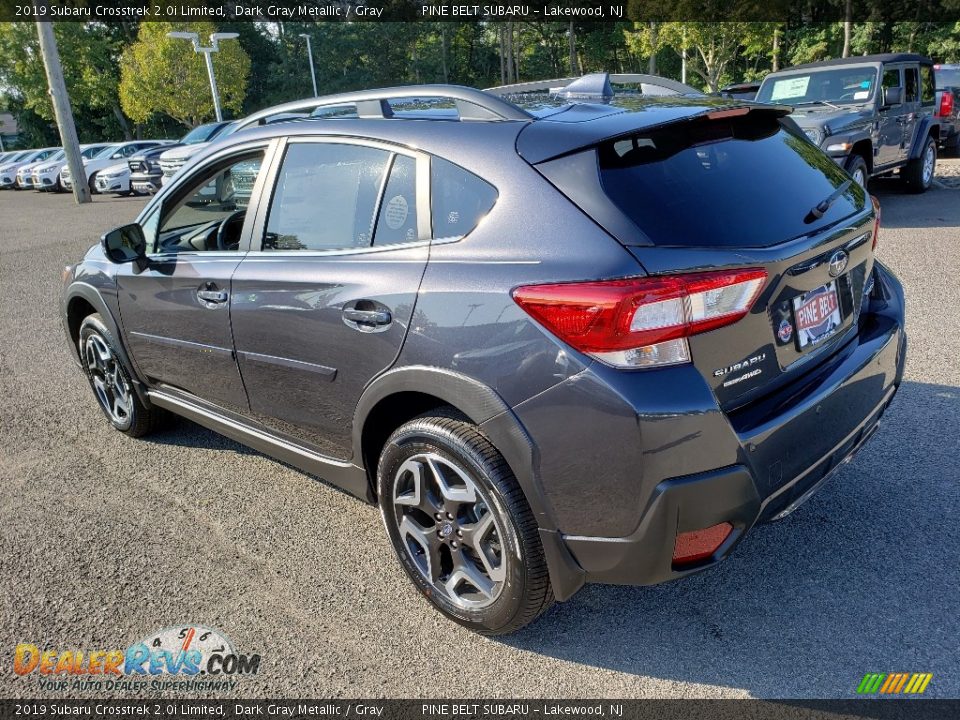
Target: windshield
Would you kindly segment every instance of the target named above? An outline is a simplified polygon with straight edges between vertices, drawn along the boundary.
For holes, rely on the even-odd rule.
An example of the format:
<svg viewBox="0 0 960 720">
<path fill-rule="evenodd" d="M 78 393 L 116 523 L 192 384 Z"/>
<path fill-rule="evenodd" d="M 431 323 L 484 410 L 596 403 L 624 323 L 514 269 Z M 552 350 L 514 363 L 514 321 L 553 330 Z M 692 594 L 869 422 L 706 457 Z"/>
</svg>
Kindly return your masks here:
<svg viewBox="0 0 960 720">
<path fill-rule="evenodd" d="M 61 160 L 65 157 L 65 151 L 61 150 L 56 153 L 48 158 L 46 159 L 50 162 L 53 162 Z"/>
<path fill-rule="evenodd" d="M 94 154 L 93 158 L 103 158 L 107 157 L 113 153 L 119 146 L 117 145 L 109 145 L 102 148 L 98 152 Z"/>
<path fill-rule="evenodd" d="M 91 159 L 97 156 L 101 152 L 105 149 L 105 146 L 97 145 L 84 149 L 81 154 L 84 159 Z"/>
<path fill-rule="evenodd" d="M 949 68 L 941 67 L 935 67 L 934 71 L 937 89 L 942 89 L 946 87 L 960 87 L 960 67 Z"/>
<path fill-rule="evenodd" d="M 769 76 L 764 80 L 756 98 L 758 102 L 780 103 L 789 105 L 863 103 L 872 100 L 877 82 L 877 68 L 870 66 L 862 67 L 841 67 L 787 75 Z"/>
<path fill-rule="evenodd" d="M 206 142 L 219 130 L 223 127 L 223 123 L 212 123 L 196 127 L 181 139 L 180 143 L 188 145 Z"/>
</svg>

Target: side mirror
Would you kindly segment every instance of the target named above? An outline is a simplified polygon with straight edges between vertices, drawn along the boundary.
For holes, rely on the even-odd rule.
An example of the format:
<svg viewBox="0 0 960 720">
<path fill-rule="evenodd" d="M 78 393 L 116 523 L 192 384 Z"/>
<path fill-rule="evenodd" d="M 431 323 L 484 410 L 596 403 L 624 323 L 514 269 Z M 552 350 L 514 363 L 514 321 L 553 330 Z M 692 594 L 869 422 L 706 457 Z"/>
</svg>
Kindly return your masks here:
<svg viewBox="0 0 960 720">
<path fill-rule="evenodd" d="M 892 87 L 890 88 L 884 88 L 883 93 L 883 105 L 887 107 L 901 105 L 903 101 L 903 87 Z"/>
<path fill-rule="evenodd" d="M 135 262 L 139 270 L 143 270 L 147 265 L 146 250 L 146 241 L 141 226 L 136 222 L 113 229 L 101 236 L 101 245 L 107 258 L 115 263 Z"/>
</svg>

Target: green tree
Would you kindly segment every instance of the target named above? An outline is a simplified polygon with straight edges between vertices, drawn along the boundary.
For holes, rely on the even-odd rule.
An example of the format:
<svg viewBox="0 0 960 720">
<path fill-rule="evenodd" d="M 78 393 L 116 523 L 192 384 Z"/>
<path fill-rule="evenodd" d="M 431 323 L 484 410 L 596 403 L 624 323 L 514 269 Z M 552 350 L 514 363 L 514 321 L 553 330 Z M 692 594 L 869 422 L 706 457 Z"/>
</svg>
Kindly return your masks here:
<svg viewBox="0 0 960 720">
<path fill-rule="evenodd" d="M 99 140 L 120 135 L 131 137 L 131 128 L 120 107 L 117 86 L 119 79 L 118 62 L 122 49 L 130 34 L 131 26 L 125 23 L 104 24 L 94 23 L 56 23 L 54 27 L 67 88 L 70 94 L 79 133 L 83 140 Z M 40 119 L 52 121 L 54 116 L 38 42 L 36 27 L 33 23 L 0 23 L 0 86 L 5 86 L 9 95 L 16 100 L 17 111 L 25 115 L 32 112 Z"/>
<path fill-rule="evenodd" d="M 168 38 L 167 33 L 174 29 L 198 33 L 205 44 L 216 29 L 215 24 L 203 22 L 184 24 L 153 22 L 141 24 L 138 40 L 123 53 L 119 94 L 124 112 L 136 122 L 145 122 L 155 113 L 164 113 L 188 127 L 193 127 L 213 117 L 214 109 L 204 58 L 185 40 Z M 213 57 L 215 75 L 223 108 L 241 113 L 250 69 L 250 58 L 238 42 L 229 40 L 220 44 L 220 50 Z"/>
<path fill-rule="evenodd" d="M 635 29 L 627 39 L 631 49 L 647 57 L 665 47 L 670 47 L 679 55 L 686 49 L 688 72 L 698 76 L 709 92 L 717 92 L 725 79 L 730 79 L 729 71 L 733 69 L 744 47 L 756 47 L 758 38 L 772 35 L 770 26 L 766 23 L 748 22 L 665 22 L 658 25 L 656 33 L 651 33 L 648 24 L 636 22 Z"/>
</svg>

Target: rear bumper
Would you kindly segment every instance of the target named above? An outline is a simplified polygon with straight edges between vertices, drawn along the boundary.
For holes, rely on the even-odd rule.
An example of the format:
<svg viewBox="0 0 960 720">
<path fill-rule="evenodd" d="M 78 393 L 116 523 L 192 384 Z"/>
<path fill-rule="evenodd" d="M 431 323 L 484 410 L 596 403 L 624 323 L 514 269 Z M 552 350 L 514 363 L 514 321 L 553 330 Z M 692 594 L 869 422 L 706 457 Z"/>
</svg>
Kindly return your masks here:
<svg viewBox="0 0 960 720">
<path fill-rule="evenodd" d="M 643 450 L 633 459 L 632 499 L 627 491 L 606 506 L 596 492 L 580 497 L 581 516 L 576 516 L 557 500 L 560 536 L 587 582 L 650 585 L 674 579 L 711 567 L 728 556 L 756 522 L 783 517 L 803 502 L 871 438 L 902 379 L 906 352 L 903 293 L 899 282 L 878 263 L 870 311 L 861 317 L 860 333 L 837 355 L 794 388 L 752 405 L 748 410 L 726 416 L 726 433 L 719 433 L 711 423 L 712 414 L 699 407 L 656 415 L 656 431 L 645 429 L 643 413 L 637 414 L 632 427 L 639 425 Z M 677 534 L 709 527 L 728 522 L 735 529 L 711 557 L 695 564 L 673 567 L 673 555 Z M 611 537 L 563 532 L 578 521 L 597 528 L 598 518 L 623 518 L 621 507 L 633 501 L 639 521 L 629 533 Z M 649 482 L 654 467 L 682 466 L 685 460 L 709 465 L 710 459 L 687 460 L 687 455 L 710 453 L 718 467 Z M 581 476 L 579 481 L 595 491 L 603 488 L 605 468 L 596 468 L 594 476 Z M 608 428 L 606 450 L 617 446 L 627 435 Z M 541 479 L 549 495 L 551 478 Z M 604 453 L 594 452 L 594 464 Z M 523 405 L 516 408 L 523 422 Z M 708 436 L 709 444 L 696 445 Z M 539 441 L 535 427 L 530 433 Z M 673 395 L 684 396 L 678 388 Z"/>
</svg>

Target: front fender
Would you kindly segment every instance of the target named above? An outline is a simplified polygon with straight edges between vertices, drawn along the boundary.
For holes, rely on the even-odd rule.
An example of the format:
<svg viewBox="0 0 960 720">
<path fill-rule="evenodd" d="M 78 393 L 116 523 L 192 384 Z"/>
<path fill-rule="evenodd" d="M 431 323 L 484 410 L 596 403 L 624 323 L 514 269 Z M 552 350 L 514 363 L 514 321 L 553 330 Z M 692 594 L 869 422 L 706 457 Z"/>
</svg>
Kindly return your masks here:
<svg viewBox="0 0 960 720">
<path fill-rule="evenodd" d="M 78 299 L 84 300 L 98 313 L 113 336 L 116 346 L 115 350 L 129 372 L 138 396 L 146 407 L 151 406 L 144 383 L 138 375 L 124 342 L 123 335 L 113 313 L 97 288 L 83 281 L 74 281 L 66 287 L 62 297 L 62 322 L 71 354 L 79 368 L 82 364 L 71 327 L 70 312 L 72 302 Z"/>
<path fill-rule="evenodd" d="M 826 138 L 823 143 L 823 148 L 826 153 L 832 157 L 845 157 L 850 154 L 850 150 L 842 151 L 830 151 L 826 149 L 833 145 L 848 143 L 852 146 L 860 142 L 866 141 L 872 144 L 872 138 L 868 128 L 858 128 L 847 132 L 841 132 Z M 871 156 L 868 165 L 872 159 L 872 152 Z"/>
</svg>

